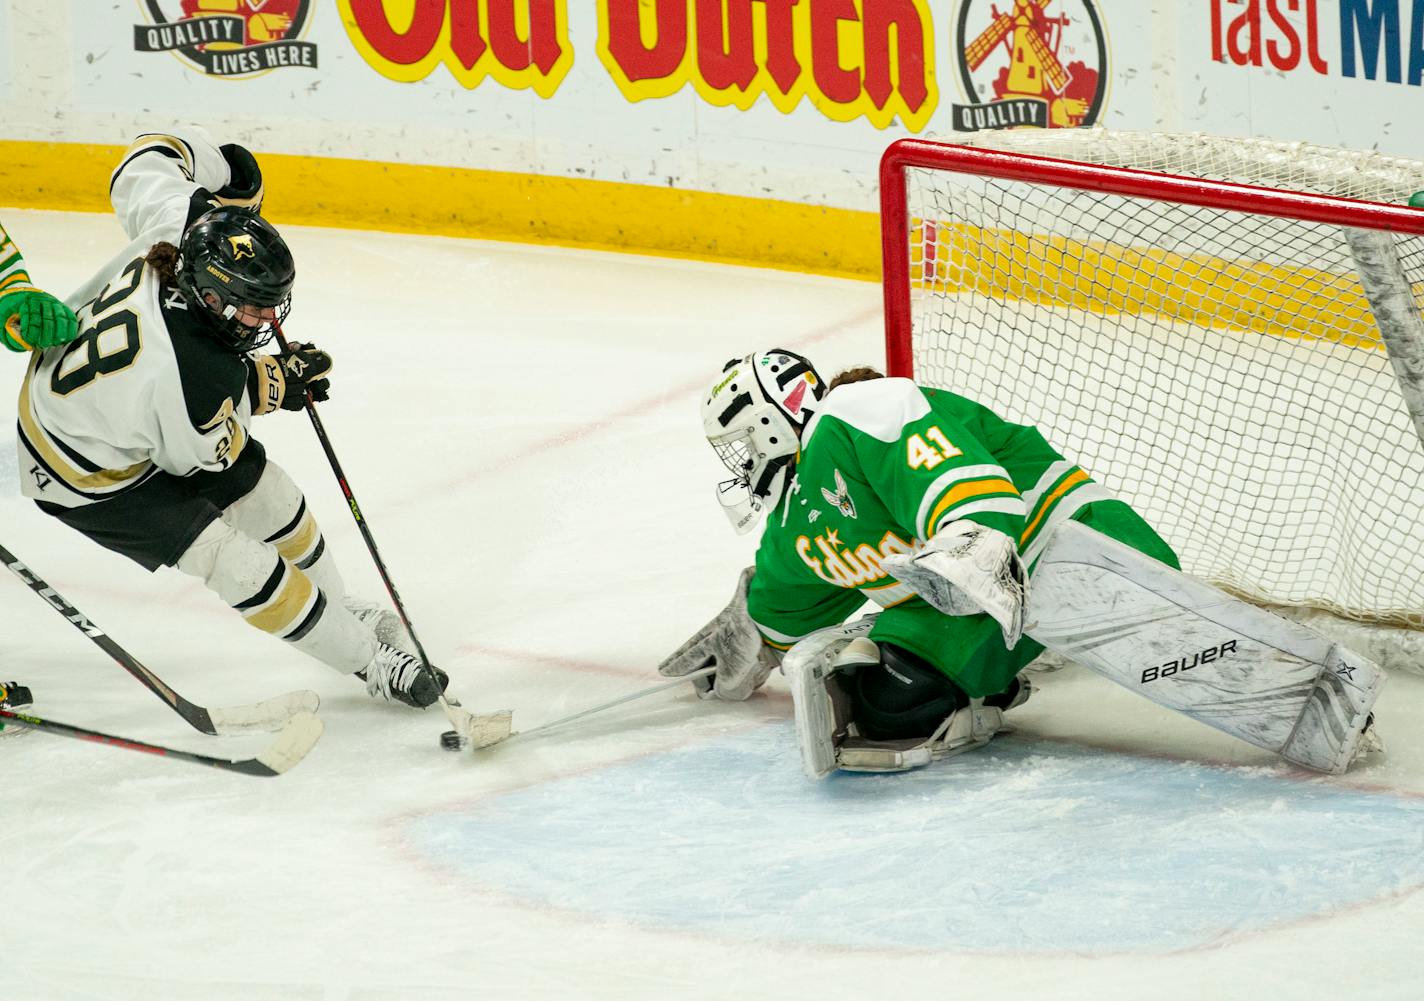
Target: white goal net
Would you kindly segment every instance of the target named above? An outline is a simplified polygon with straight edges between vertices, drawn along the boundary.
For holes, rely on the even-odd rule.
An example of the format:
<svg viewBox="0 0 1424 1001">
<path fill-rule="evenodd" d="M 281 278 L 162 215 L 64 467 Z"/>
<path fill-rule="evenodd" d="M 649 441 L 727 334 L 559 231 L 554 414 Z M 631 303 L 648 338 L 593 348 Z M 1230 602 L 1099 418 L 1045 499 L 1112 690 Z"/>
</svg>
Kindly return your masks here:
<svg viewBox="0 0 1424 1001">
<path fill-rule="evenodd" d="M 1049 440 L 1140 511 L 1178 551 L 1185 570 L 1258 603 L 1312 610 L 1397 630 L 1405 643 L 1424 628 L 1424 235 L 1424 212 L 1403 207 L 1412 193 L 1424 189 L 1424 163 L 1295 144 L 1084 130 L 997 133 L 975 141 L 1002 155 L 914 140 L 890 148 L 882 175 L 890 370 L 979 400 L 1010 420 L 1037 425 Z"/>
</svg>

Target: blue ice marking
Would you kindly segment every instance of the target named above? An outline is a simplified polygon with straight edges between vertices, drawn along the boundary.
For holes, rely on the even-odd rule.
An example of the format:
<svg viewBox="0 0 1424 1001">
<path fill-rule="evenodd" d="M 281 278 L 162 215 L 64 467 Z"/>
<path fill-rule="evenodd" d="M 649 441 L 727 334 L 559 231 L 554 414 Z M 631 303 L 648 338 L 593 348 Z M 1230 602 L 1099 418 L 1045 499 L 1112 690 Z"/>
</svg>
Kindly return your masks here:
<svg viewBox="0 0 1424 1001">
<path fill-rule="evenodd" d="M 427 852 L 490 889 L 560 908 L 666 929 L 841 947 L 1026 952 L 1170 952 L 1360 904 L 1424 885 L 1424 800 L 1352 789 L 1335 782 L 1284 777 L 1265 769 L 1227 769 L 1140 758 L 1011 737 L 922 771 L 884 776 L 835 775 L 819 784 L 801 777 L 789 724 L 775 726 L 494 797 L 473 807 L 427 815 L 413 822 L 412 839 Z"/>
</svg>

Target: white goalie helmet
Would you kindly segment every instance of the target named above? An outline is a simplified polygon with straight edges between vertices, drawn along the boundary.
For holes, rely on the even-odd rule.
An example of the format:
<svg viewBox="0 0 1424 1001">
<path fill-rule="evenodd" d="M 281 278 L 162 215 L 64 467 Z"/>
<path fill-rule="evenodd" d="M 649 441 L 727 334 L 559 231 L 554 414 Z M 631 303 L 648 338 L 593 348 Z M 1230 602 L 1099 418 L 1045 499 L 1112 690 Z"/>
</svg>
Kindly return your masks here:
<svg viewBox="0 0 1424 1001">
<path fill-rule="evenodd" d="M 730 361 L 703 399 L 701 410 L 706 437 L 733 478 L 717 485 L 718 500 L 738 534 L 745 534 L 753 528 L 759 514 L 779 501 L 790 480 L 800 446 L 800 437 L 825 393 L 824 384 L 808 359 L 784 349 L 774 349 Z"/>
</svg>

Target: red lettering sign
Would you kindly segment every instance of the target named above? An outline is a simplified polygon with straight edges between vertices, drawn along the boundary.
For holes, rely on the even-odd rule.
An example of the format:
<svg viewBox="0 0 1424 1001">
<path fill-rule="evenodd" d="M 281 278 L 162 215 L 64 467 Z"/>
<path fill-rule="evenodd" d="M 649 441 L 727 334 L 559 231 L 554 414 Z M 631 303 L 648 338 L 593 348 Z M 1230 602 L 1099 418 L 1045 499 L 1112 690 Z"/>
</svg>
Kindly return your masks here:
<svg viewBox="0 0 1424 1001">
<path fill-rule="evenodd" d="M 782 113 L 790 113 L 803 98 L 809 98 L 822 113 L 841 122 L 863 117 L 882 129 L 898 119 L 914 131 L 924 127 L 937 104 L 932 23 L 927 0 L 598 0 L 600 21 L 599 56 L 624 95 L 632 101 L 669 96 L 689 84 L 709 103 L 746 109 L 764 94 Z"/>
<path fill-rule="evenodd" d="M 381 0 L 336 0 L 342 20 L 357 50 L 372 67 L 390 79 L 406 82 L 424 79 L 442 62 L 462 85 L 473 89 L 490 76 L 503 85 L 517 89 L 529 88 L 547 99 L 557 90 L 573 63 L 573 49 L 568 40 L 566 0 L 412 0 L 410 22 L 396 26 Z"/>
<path fill-rule="evenodd" d="M 1211 0 L 1212 60 L 1219 62 L 1230 62 L 1235 65 L 1262 67 L 1267 60 L 1276 70 L 1287 71 L 1297 69 L 1304 54 L 1312 70 L 1321 75 L 1328 73 L 1328 65 L 1320 53 L 1317 0 Z M 1304 40 L 1301 36 L 1302 17 L 1304 22 Z"/>
</svg>

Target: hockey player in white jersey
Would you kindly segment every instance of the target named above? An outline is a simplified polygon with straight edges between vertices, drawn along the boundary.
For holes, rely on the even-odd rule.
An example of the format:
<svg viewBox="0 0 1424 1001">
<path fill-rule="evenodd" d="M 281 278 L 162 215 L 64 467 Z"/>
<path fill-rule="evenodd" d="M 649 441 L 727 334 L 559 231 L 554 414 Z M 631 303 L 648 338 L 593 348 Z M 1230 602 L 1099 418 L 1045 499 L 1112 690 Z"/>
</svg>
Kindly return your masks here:
<svg viewBox="0 0 1424 1001">
<path fill-rule="evenodd" d="M 408 637 L 394 613 L 348 597 L 332 556 L 297 486 L 249 433 L 251 418 L 302 407 L 305 392 L 326 400 L 332 363 L 327 353 L 300 342 L 275 355 L 260 352 L 288 312 L 296 267 L 281 234 L 260 216 L 262 177 L 255 159 L 240 146 L 215 146 L 200 130 L 142 135 L 128 151 L 110 182 L 113 205 L 132 242 L 107 270 L 76 295 L 79 336 L 67 346 L 36 352 L 19 397 L 19 454 L 22 489 L 46 513 L 151 571 L 166 565 L 199 578 L 250 623 L 365 684 L 372 695 L 422 708 L 435 702 L 448 680 L 443 671 L 428 672 L 411 654 Z"/>
</svg>

